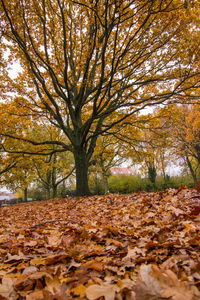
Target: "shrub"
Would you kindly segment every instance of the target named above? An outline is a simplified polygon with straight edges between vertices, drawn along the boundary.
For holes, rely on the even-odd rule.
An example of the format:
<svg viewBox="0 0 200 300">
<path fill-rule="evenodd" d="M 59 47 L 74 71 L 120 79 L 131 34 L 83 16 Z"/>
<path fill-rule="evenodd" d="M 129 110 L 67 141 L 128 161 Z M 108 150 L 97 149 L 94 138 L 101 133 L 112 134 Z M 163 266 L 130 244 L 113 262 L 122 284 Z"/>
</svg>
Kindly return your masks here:
<svg viewBox="0 0 200 300">
<path fill-rule="evenodd" d="M 188 176 L 179 176 L 171 177 L 167 176 L 165 181 L 163 177 L 157 177 L 155 184 L 154 184 L 147 178 L 143 178 L 142 179 L 140 175 L 131 176 L 121 175 L 113 176 L 115 175 L 108 177 L 109 191 L 112 193 L 120 193 L 124 194 L 136 192 L 141 191 L 146 191 L 148 192 L 164 190 L 170 188 L 177 188 L 181 185 L 183 185 L 189 187 L 189 188 L 194 186 L 192 179 Z"/>
<path fill-rule="evenodd" d="M 121 193 L 123 194 L 136 192 L 144 189 L 145 187 L 144 181 L 143 180 L 140 175 L 130 176 L 123 175 L 120 175 L 116 176 L 111 176 L 108 178 L 109 190 L 110 192 L 115 193 Z"/>
</svg>

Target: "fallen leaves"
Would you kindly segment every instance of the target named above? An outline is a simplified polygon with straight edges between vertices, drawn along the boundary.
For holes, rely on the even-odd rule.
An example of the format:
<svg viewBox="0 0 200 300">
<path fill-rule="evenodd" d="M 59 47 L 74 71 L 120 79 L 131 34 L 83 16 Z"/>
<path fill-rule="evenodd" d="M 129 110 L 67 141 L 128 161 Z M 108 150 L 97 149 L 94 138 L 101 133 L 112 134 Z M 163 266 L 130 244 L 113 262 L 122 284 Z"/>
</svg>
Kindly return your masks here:
<svg viewBox="0 0 200 300">
<path fill-rule="evenodd" d="M 171 189 L 166 191 L 148 194 L 143 192 L 125 196 L 116 195 L 96 196 L 85 198 L 71 198 L 21 204 L 0 208 L 0 225 L 2 229 L 0 239 L 0 299 L 24 299 L 33 300 L 74 299 L 137 300 L 157 300 L 161 299 L 180 300 L 200 300 L 200 256 L 199 252 L 200 238 L 199 234 L 200 224 L 199 214 L 200 202 L 200 193 L 196 190 L 188 189 L 183 187 L 178 190 Z"/>
<path fill-rule="evenodd" d="M 136 291 L 137 299 L 153 299 L 157 298 L 177 300 L 190 300 L 194 299 L 194 295 L 187 284 L 187 283 L 179 281 L 177 277 L 174 272 L 169 269 L 162 271 L 155 265 L 142 265 L 140 269 L 139 279 L 136 285 Z M 198 295 L 200 295 L 197 290 Z"/>
</svg>

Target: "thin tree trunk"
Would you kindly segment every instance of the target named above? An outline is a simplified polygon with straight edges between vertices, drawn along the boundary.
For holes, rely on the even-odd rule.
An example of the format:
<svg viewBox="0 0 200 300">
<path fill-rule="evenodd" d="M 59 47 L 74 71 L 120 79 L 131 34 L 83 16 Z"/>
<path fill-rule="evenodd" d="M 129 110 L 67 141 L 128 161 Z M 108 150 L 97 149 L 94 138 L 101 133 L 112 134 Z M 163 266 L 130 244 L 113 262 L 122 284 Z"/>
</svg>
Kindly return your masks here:
<svg viewBox="0 0 200 300">
<path fill-rule="evenodd" d="M 53 162 L 54 164 L 51 175 L 52 187 L 52 197 L 55 198 L 57 197 L 57 190 L 56 177 L 57 173 L 56 175 L 56 168 L 55 164 L 56 166 L 57 157 L 56 152 L 53 157 Z M 54 147 L 53 148 L 54 150 Z"/>
<path fill-rule="evenodd" d="M 96 172 L 95 175 L 95 181 L 94 179 L 95 183 L 95 194 L 99 194 L 99 182 L 98 177 Z"/>
<path fill-rule="evenodd" d="M 192 165 L 187 155 L 186 157 L 186 161 L 188 166 L 194 182 L 194 185 L 197 185 L 197 178 L 192 166 Z"/>
<path fill-rule="evenodd" d="M 108 194 L 109 192 L 108 179 L 106 175 L 106 174 L 103 173 L 102 175 L 104 187 L 105 194 Z"/>
<path fill-rule="evenodd" d="M 106 169 L 104 165 L 104 159 L 102 153 L 100 155 L 100 165 L 102 172 L 102 178 L 104 187 L 104 191 L 106 195 L 109 191 L 108 182 L 108 178 L 106 172 L 107 174 Z"/>
<path fill-rule="evenodd" d="M 165 185 L 166 183 L 166 176 L 165 169 L 163 161 L 161 162 L 162 164 L 162 173 L 164 181 Z"/>
<path fill-rule="evenodd" d="M 74 155 L 76 172 L 76 196 L 85 196 L 90 195 L 90 193 L 88 183 L 88 162 L 86 157 L 86 153 L 84 149 L 79 149 L 74 151 Z"/>
<path fill-rule="evenodd" d="M 24 190 L 24 201 L 27 202 L 28 198 L 28 191 L 27 186 Z"/>
</svg>

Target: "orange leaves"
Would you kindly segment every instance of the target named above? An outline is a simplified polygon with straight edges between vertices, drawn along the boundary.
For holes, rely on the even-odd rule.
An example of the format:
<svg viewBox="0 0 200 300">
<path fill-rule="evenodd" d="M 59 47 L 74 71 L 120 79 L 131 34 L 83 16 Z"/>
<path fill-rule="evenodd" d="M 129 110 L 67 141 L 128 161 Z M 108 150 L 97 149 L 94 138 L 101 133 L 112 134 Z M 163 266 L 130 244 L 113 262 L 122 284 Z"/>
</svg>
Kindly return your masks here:
<svg viewBox="0 0 200 300">
<path fill-rule="evenodd" d="M 198 27 L 199 23 L 193 15 L 198 17 L 199 5 L 196 1 L 185 10 L 183 0 L 159 1 L 117 1 L 109 0 L 88 1 L 84 0 L 78 1 L 65 0 L 61 1 L 52 0 L 44 1 L 37 0 L 25 1 L 11 1 L 1 0 L 1 31 L 3 35 L 0 53 L 10 49 L 9 60 L 3 64 L 3 73 L 6 74 L 6 65 L 18 62 L 22 69 L 21 74 L 12 80 L 7 76 L 2 80 L 4 99 L 8 90 L 11 94 L 12 101 L 6 106 L 11 117 L 2 127 L 0 123 L 0 135 L 17 140 L 16 144 L 8 142 L 5 152 L 20 148 L 20 153 L 29 154 L 45 154 L 52 150 L 63 151 L 68 150 L 75 155 L 81 148 L 83 156 L 88 158 L 87 164 L 90 165 L 98 136 L 105 134 L 117 135 L 121 142 L 127 137 L 129 143 L 134 142 L 133 132 L 123 130 L 126 123 L 126 117 L 130 116 L 149 106 L 158 105 L 167 101 L 183 101 L 184 95 L 188 94 L 187 100 L 196 99 L 199 85 L 199 30 L 192 30 Z M 55 128 L 60 129 L 63 136 L 62 141 L 45 135 L 33 136 L 30 128 L 34 127 L 35 123 L 39 123 L 35 128 L 37 134 L 41 130 L 42 124 L 50 124 Z M 81 177 L 81 169 L 87 170 L 88 165 L 83 168 L 76 164 L 78 195 L 84 195 L 89 194 L 87 183 L 87 174 Z M 105 159 L 119 155 L 111 151 Z M 140 138 L 139 130 L 134 130 L 136 139 Z M 79 183 L 84 177 L 86 182 L 81 188 Z M 54 150 L 47 146 L 54 145 L 60 146 Z M 105 189 L 107 193 L 106 175 L 104 171 Z M 162 153 L 162 167 L 166 164 Z M 142 160 L 139 149 L 136 156 Z M 135 153 L 134 149 L 125 154 Z M 17 98 L 13 99 L 16 92 Z"/>
<path fill-rule="evenodd" d="M 0 225 L 2 229 L 0 241 L 0 298 L 17 300 L 19 298 L 32 300 L 41 299 L 71 299 L 75 298 L 93 300 L 100 298 L 110 300 L 122 299 L 133 300 L 165 300 L 196 300 L 200 298 L 199 287 L 199 207 L 200 195 L 198 191 L 182 187 L 179 191 L 171 189 L 166 191 L 155 193 L 137 193 L 126 196 L 117 195 L 97 196 L 86 198 L 74 198 L 60 199 L 16 205 L 0 208 Z"/>
</svg>

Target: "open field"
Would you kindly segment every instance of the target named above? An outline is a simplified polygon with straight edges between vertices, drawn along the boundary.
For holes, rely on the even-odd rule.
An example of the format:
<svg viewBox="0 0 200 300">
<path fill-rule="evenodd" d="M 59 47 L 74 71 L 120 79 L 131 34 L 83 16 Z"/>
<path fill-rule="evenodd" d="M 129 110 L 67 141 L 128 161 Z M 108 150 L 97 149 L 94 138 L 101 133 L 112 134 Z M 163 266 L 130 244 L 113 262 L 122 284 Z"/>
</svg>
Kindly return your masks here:
<svg viewBox="0 0 200 300">
<path fill-rule="evenodd" d="M 0 208 L 0 299 L 26 299 L 30 300 L 51 299 L 104 299 L 108 300 L 121 299 L 143 300 L 154 299 L 193 300 L 200 299 L 200 248 L 200 238 L 199 234 L 200 224 L 200 192 L 194 189 L 180 188 L 179 190 L 171 189 L 163 192 L 151 193 L 140 192 L 125 196 L 111 194 L 104 196 L 58 199 L 16 205 Z"/>
</svg>

